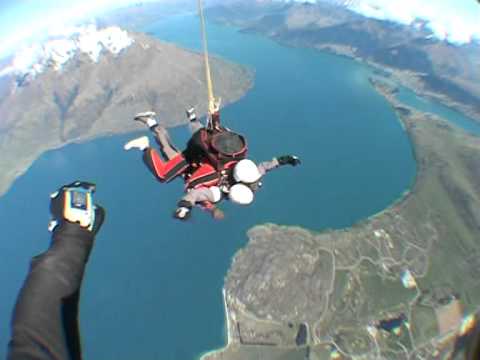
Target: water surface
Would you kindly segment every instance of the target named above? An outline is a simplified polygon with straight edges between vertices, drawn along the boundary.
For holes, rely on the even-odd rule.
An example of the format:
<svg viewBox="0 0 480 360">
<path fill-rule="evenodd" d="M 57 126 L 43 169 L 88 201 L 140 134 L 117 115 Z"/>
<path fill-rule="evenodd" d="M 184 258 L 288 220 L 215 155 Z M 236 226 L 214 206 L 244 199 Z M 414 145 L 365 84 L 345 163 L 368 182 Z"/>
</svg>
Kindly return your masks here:
<svg viewBox="0 0 480 360">
<path fill-rule="evenodd" d="M 437 115 L 442 118 L 447 120 L 473 135 L 480 135 L 480 124 L 474 120 L 457 111 L 437 102 L 425 98 L 417 95 L 413 91 L 401 86 L 400 85 L 398 94 L 396 96 L 398 100 L 419 110 Z"/>
</svg>

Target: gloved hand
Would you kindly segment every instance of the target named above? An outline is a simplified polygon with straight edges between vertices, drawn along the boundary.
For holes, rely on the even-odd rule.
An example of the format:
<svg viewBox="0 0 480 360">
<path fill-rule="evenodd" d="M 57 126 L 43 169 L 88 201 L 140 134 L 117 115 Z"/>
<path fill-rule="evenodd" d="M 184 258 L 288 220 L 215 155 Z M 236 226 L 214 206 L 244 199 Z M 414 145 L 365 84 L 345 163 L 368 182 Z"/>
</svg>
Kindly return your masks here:
<svg viewBox="0 0 480 360">
<path fill-rule="evenodd" d="M 182 220 L 184 221 L 189 219 L 191 215 L 191 210 L 185 207 L 180 207 L 178 208 L 177 208 L 174 214 L 174 217 L 180 220 Z"/>
<path fill-rule="evenodd" d="M 216 220 L 223 220 L 225 218 L 225 214 L 224 213 L 220 208 L 216 207 L 211 212 L 213 218 Z"/>
<path fill-rule="evenodd" d="M 277 157 L 277 162 L 278 160 L 279 165 L 284 165 L 288 164 L 294 166 L 301 164 L 301 160 L 296 156 L 292 155 L 285 155 Z"/>
<path fill-rule="evenodd" d="M 93 203 L 93 194 L 96 189 L 95 185 L 88 182 L 77 181 L 63 186 L 57 191 L 51 195 L 50 210 L 52 218 L 49 224 L 49 231 L 54 231 L 55 228 L 65 222 L 76 223 L 81 227 L 95 234 L 100 230 L 105 218 L 105 210 L 100 206 Z"/>
<path fill-rule="evenodd" d="M 184 221 L 188 220 L 190 218 L 192 206 L 188 201 L 182 200 L 178 203 L 177 207 L 178 206 L 173 215 L 174 218 Z"/>
</svg>

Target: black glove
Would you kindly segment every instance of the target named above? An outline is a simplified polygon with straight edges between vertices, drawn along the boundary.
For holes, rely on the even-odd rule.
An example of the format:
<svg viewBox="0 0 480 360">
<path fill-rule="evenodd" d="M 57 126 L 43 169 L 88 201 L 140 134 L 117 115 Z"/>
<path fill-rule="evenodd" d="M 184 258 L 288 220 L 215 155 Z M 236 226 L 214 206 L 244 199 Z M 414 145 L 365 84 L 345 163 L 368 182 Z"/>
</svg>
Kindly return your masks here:
<svg viewBox="0 0 480 360">
<path fill-rule="evenodd" d="M 296 156 L 292 155 L 285 155 L 277 157 L 277 162 L 278 160 L 279 165 L 284 165 L 288 164 L 294 166 L 301 164 L 301 160 Z"/>
<path fill-rule="evenodd" d="M 77 181 L 63 186 L 57 191 L 51 195 L 50 210 L 52 217 L 49 226 L 49 230 L 52 231 L 64 222 L 76 223 L 81 227 L 95 234 L 100 230 L 105 218 L 105 210 L 100 206 L 93 203 L 93 195 L 96 189 L 95 185 L 88 182 Z"/>
<path fill-rule="evenodd" d="M 173 217 L 180 220 L 185 221 L 189 219 L 191 215 L 192 204 L 190 202 L 183 200 L 182 200 L 176 205 L 178 206 L 176 210 L 173 215 Z"/>
</svg>

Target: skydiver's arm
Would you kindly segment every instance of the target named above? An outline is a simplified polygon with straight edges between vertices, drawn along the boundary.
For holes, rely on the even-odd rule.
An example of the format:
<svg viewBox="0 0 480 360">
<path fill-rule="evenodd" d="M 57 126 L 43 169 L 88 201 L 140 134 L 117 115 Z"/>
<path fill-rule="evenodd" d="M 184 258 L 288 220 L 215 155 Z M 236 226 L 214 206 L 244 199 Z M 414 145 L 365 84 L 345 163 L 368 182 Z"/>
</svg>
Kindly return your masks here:
<svg viewBox="0 0 480 360">
<path fill-rule="evenodd" d="M 275 158 L 274 158 L 270 161 L 265 161 L 259 164 L 258 167 L 259 171 L 262 176 L 266 174 L 268 172 L 274 169 L 279 167 L 280 165 L 277 159 Z"/>
<path fill-rule="evenodd" d="M 218 201 L 218 199 L 215 195 L 211 188 L 203 187 L 199 187 L 201 188 L 190 189 L 182 199 L 183 200 L 191 204 L 192 207 L 196 205 L 197 204 L 204 202 L 209 202 L 213 203 L 217 201 Z"/>
<path fill-rule="evenodd" d="M 291 155 L 285 155 L 283 156 L 276 157 L 271 160 L 272 161 L 267 161 L 263 162 L 258 165 L 258 168 L 262 176 L 273 169 L 277 168 L 284 165 L 289 165 L 296 166 L 300 164 L 301 162 L 299 158 L 295 156 Z"/>
<path fill-rule="evenodd" d="M 215 204 L 211 202 L 207 201 L 202 203 L 198 204 L 203 210 L 209 212 L 214 219 L 219 220 L 223 220 L 224 218 L 224 214 L 222 210 Z"/>
<path fill-rule="evenodd" d="M 100 229 L 105 218 L 105 212 L 102 207 L 94 204 L 92 196 L 95 191 L 95 185 L 87 182 L 77 181 L 71 184 L 63 186 L 51 196 L 50 209 L 52 217 L 49 227 L 53 234 L 49 249 L 44 253 L 32 259 L 28 275 L 18 297 L 12 320 L 12 338 L 9 344 L 7 360 L 58 360 L 62 359 L 81 360 L 80 336 L 78 324 L 78 305 L 81 285 L 85 269 L 93 244 L 95 235 Z"/>
<path fill-rule="evenodd" d="M 179 208 L 177 209 L 176 214 L 178 215 L 179 209 L 184 209 L 183 212 L 188 212 L 188 214 L 195 205 L 211 213 L 214 218 L 218 219 L 223 218 L 223 213 L 215 204 L 219 202 L 222 197 L 220 189 L 217 187 L 202 187 L 198 188 L 189 190 L 185 196 L 180 200 L 178 204 Z M 188 218 L 186 217 L 180 217 L 183 218 Z"/>
<path fill-rule="evenodd" d="M 68 359 L 77 360 L 81 359 L 79 332 L 77 320 L 79 295 L 86 264 L 93 245 L 94 234 L 76 224 L 65 222 L 55 229 L 49 250 L 42 254 L 32 259 L 29 273 L 17 300 L 12 321 L 12 338 L 9 344 L 8 360 L 19 360 Z"/>
</svg>

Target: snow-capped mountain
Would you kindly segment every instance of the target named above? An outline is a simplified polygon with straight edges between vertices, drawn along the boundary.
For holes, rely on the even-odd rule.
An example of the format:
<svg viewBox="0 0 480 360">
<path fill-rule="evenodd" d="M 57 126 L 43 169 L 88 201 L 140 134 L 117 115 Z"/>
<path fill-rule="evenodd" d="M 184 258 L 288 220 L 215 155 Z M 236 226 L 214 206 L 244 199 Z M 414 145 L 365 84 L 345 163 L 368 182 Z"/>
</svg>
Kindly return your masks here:
<svg viewBox="0 0 480 360">
<path fill-rule="evenodd" d="M 61 70 L 63 66 L 78 54 L 86 54 L 92 61 L 97 63 L 103 51 L 116 55 L 133 44 L 134 40 L 127 32 L 117 27 L 110 27 L 102 29 L 97 29 L 95 25 L 87 25 L 89 26 L 78 27 L 70 29 L 63 34 L 58 35 L 41 44 L 35 44 L 20 51 L 14 56 L 10 64 L 4 68 L 0 70 L 0 76 L 9 75 L 13 75 L 22 81 L 34 79 L 38 74 L 42 73 L 47 69 Z"/>
</svg>

